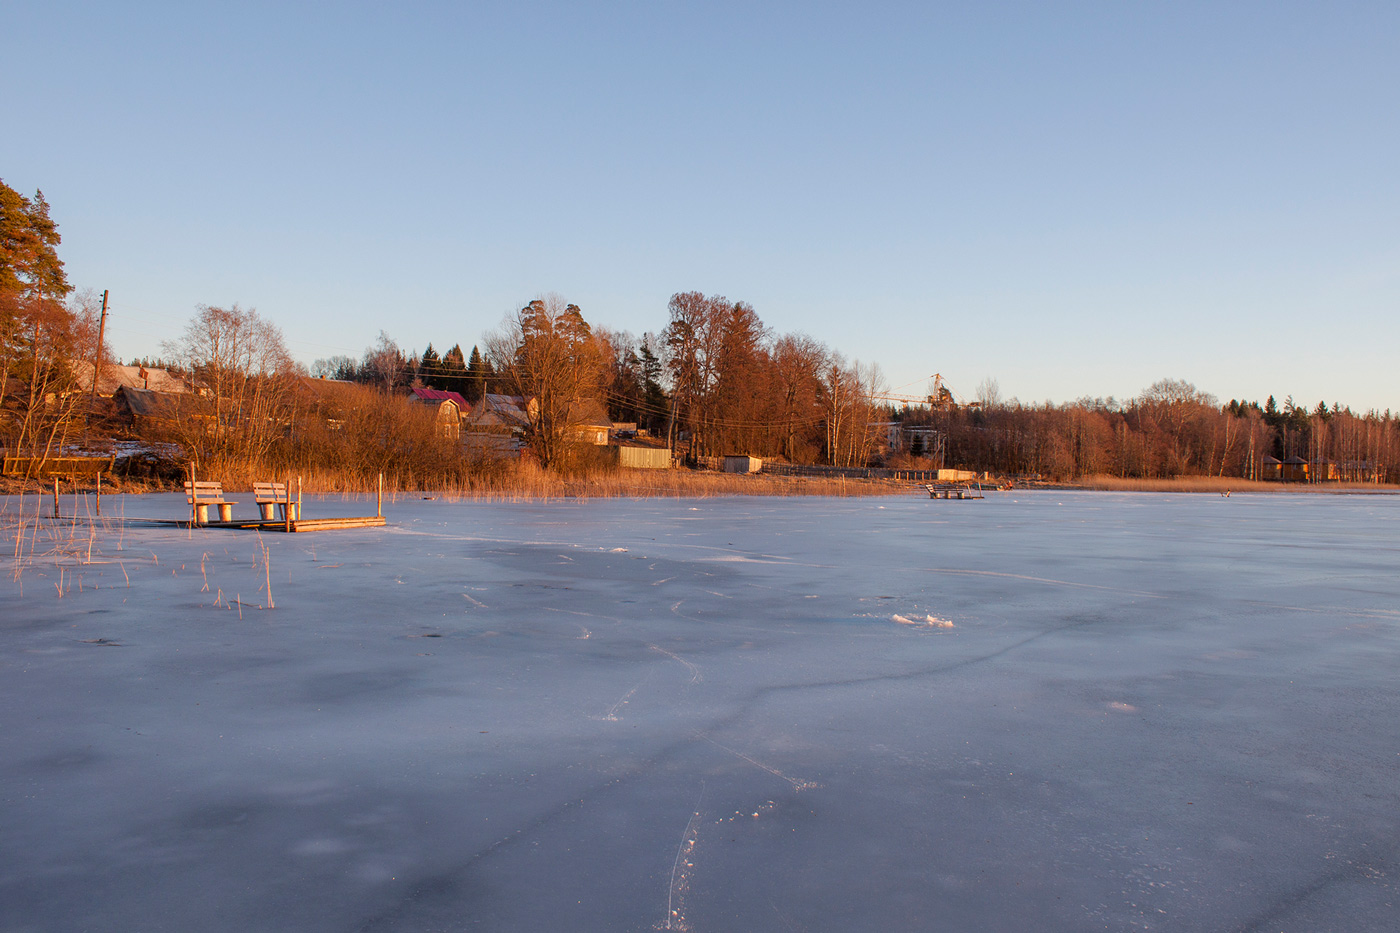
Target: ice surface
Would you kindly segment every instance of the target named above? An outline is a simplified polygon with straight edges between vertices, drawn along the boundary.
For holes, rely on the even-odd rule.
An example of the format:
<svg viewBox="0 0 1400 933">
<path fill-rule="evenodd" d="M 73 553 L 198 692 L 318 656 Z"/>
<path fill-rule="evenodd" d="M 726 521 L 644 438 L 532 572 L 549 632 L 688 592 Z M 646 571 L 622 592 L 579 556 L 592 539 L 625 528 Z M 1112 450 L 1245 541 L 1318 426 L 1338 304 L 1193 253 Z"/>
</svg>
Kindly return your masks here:
<svg viewBox="0 0 1400 933">
<path fill-rule="evenodd" d="M 1400 820 L 1400 499 L 1389 497 L 1015 493 L 975 501 L 747 499 L 494 503 L 408 500 L 386 506 L 389 528 L 288 535 L 121 525 L 109 516 L 180 516 L 183 497 L 104 498 L 107 527 L 26 526 L 34 560 L 12 562 L 18 500 L 5 500 L 7 572 L 0 591 L 0 930 L 194 931 L 658 930 L 1394 930 Z M 364 514 L 366 504 L 314 500 L 306 515 Z"/>
</svg>

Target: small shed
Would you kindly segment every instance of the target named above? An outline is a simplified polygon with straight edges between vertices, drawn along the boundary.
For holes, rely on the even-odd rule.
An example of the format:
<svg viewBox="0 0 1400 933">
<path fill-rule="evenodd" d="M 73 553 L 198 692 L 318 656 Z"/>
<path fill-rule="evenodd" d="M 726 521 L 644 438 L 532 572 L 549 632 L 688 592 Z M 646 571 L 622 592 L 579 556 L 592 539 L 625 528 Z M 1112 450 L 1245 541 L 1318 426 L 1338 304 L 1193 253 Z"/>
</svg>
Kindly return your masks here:
<svg viewBox="0 0 1400 933">
<path fill-rule="evenodd" d="M 725 456 L 723 460 L 723 471 L 728 473 L 749 474 L 761 472 L 762 467 L 762 459 L 749 456 Z"/>
<path fill-rule="evenodd" d="M 1294 455 L 1282 461 L 1281 466 L 1281 479 L 1285 482 L 1308 482 L 1310 474 L 1310 466 L 1308 462 L 1299 456 Z"/>
</svg>

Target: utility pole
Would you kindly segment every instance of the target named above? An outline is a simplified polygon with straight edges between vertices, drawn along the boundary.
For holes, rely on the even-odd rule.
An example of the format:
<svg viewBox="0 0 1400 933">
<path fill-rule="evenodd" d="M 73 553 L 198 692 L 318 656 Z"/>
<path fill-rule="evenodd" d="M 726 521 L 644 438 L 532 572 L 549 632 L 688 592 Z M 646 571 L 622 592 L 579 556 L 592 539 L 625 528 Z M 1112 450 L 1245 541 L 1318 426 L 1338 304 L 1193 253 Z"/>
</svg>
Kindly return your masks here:
<svg viewBox="0 0 1400 933">
<path fill-rule="evenodd" d="M 95 358 L 93 378 L 90 401 L 90 408 L 95 408 L 98 381 L 100 374 L 100 367 L 102 360 L 102 351 L 105 332 L 105 322 L 107 314 L 109 291 L 104 288 L 101 313 Z"/>
</svg>

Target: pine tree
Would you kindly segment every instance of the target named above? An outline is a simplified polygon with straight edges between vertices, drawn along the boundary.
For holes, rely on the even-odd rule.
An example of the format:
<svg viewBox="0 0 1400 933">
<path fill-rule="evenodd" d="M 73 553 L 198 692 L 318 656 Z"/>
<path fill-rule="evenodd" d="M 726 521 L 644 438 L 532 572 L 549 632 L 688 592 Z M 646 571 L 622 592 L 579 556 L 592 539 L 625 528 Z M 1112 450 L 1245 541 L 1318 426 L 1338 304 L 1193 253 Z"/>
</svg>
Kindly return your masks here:
<svg viewBox="0 0 1400 933">
<path fill-rule="evenodd" d="M 56 224 L 49 215 L 49 206 L 40 190 L 31 201 L 0 181 L 0 293 L 17 294 L 26 297 L 61 298 L 72 292 L 56 249 L 61 240 Z"/>
<path fill-rule="evenodd" d="M 481 354 L 478 347 L 474 345 L 472 349 L 467 367 L 467 379 L 466 390 L 463 394 L 469 402 L 475 404 L 479 402 L 489 389 L 488 380 L 493 373 L 490 364 Z"/>
<path fill-rule="evenodd" d="M 430 342 L 424 351 L 419 363 L 418 375 L 424 386 L 431 388 L 441 388 L 440 382 L 441 378 L 441 360 Z"/>
<path fill-rule="evenodd" d="M 459 344 L 454 344 L 452 348 L 443 355 L 442 364 L 442 389 L 454 391 L 464 395 L 468 380 L 466 363 Z"/>
</svg>

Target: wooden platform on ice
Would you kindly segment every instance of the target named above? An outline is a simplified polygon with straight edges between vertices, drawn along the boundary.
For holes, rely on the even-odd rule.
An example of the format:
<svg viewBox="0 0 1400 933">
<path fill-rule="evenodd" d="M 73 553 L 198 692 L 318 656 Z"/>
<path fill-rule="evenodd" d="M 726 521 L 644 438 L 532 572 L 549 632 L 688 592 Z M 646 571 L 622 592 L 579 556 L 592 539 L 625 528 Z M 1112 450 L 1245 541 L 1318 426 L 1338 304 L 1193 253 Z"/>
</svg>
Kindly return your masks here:
<svg viewBox="0 0 1400 933">
<path fill-rule="evenodd" d="M 921 487 L 927 490 L 931 499 L 980 499 L 984 497 L 978 486 L 970 485 L 946 484 L 936 484 L 921 484 Z"/>
<path fill-rule="evenodd" d="M 293 520 L 289 525 L 283 520 L 211 521 L 194 525 L 195 528 L 248 530 L 272 532 L 308 532 L 329 530 L 386 526 L 386 519 L 381 516 L 331 517 Z M 190 528 L 192 522 L 188 519 L 168 520 L 150 519 L 146 520 L 132 519 L 147 524 L 172 525 Z"/>
</svg>

